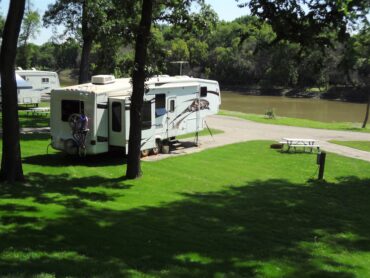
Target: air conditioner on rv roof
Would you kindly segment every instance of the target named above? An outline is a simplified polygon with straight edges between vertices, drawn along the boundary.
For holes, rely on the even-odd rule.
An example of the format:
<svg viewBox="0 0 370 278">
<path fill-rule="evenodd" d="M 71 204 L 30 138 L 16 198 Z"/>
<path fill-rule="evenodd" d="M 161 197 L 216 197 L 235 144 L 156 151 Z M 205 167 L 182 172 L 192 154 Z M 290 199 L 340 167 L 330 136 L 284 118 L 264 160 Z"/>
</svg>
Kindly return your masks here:
<svg viewBox="0 0 370 278">
<path fill-rule="evenodd" d="M 102 85 L 112 83 L 115 81 L 115 77 L 112 75 L 94 75 L 96 76 L 92 76 L 92 78 L 91 82 L 94 84 Z"/>
</svg>

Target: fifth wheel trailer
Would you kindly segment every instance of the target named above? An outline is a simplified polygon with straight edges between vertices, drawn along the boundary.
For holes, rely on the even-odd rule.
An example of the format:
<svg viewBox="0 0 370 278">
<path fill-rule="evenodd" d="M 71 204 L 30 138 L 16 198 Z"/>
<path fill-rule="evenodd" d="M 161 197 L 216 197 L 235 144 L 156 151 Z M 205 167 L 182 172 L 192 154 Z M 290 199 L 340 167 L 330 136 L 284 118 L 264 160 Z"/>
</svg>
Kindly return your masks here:
<svg viewBox="0 0 370 278">
<path fill-rule="evenodd" d="M 24 104 L 28 105 L 32 104 L 36 104 L 36 105 L 40 103 L 41 97 L 40 92 L 34 90 L 32 84 L 31 84 L 23 79 L 22 77 L 17 74 L 16 75 L 17 92 L 18 98 L 18 104 Z M 0 77 L 0 93 L 1 91 L 1 75 Z M 0 96 L 0 103 L 2 102 L 1 95 Z"/>
<path fill-rule="evenodd" d="M 91 83 L 56 89 L 51 92 L 51 125 L 52 147 L 70 154 L 89 155 L 108 152 L 112 148 L 124 148 L 126 153 L 128 152 L 128 145 L 130 125 L 130 114 L 132 86 L 129 78 L 116 79 L 109 75 L 93 76 Z M 174 137 L 189 133 L 198 132 L 204 129 L 206 116 L 218 113 L 221 102 L 220 89 L 217 81 L 193 78 L 186 76 L 158 76 L 149 79 L 146 83 L 146 89 L 142 113 L 142 133 L 141 150 L 157 153 L 162 142 Z"/>
<path fill-rule="evenodd" d="M 17 75 L 18 74 L 25 80 L 32 84 L 34 90 L 39 92 L 40 94 L 49 93 L 50 93 L 52 89 L 60 88 L 60 84 L 58 75 L 56 72 L 46 71 L 37 70 L 34 68 L 30 70 L 24 70 L 20 68 L 16 70 Z"/>
</svg>

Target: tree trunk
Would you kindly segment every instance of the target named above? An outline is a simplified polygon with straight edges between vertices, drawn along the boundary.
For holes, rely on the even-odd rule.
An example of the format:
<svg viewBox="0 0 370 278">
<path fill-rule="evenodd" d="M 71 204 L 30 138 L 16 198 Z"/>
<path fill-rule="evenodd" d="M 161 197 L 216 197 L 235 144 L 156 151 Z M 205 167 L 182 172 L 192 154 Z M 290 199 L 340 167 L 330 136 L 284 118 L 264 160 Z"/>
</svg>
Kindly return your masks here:
<svg viewBox="0 0 370 278">
<path fill-rule="evenodd" d="M 133 82 L 133 90 L 131 99 L 130 120 L 130 127 L 128 151 L 128 160 L 127 165 L 126 178 L 133 179 L 140 177 L 142 175 L 140 161 L 141 137 L 141 125 L 142 127 L 141 112 L 143 102 L 145 86 L 145 68 L 147 56 L 147 47 L 150 37 L 150 31 L 152 20 L 153 0 L 143 0 L 142 12 L 140 24 L 136 37 L 135 56 L 135 63 L 132 80 Z"/>
<path fill-rule="evenodd" d="M 90 38 L 88 38 L 83 40 L 83 45 L 82 49 L 80 66 L 79 77 L 79 84 L 87 83 L 90 81 L 89 76 L 89 61 L 90 53 L 92 48 L 93 40 Z"/>
<path fill-rule="evenodd" d="M 88 17 L 88 0 L 83 1 L 82 22 L 82 31 L 83 45 L 82 49 L 80 66 L 79 75 L 79 84 L 81 84 L 89 82 L 89 59 L 93 43 L 93 39 L 92 32 L 89 28 Z"/>
<path fill-rule="evenodd" d="M 3 32 L 3 36 L 0 59 L 1 87 L 2 101 L 2 124 L 3 136 L 2 157 L 0 175 L 0 180 L 9 182 L 22 181 L 24 180 L 21 157 L 19 124 L 18 111 L 17 86 L 15 76 L 15 62 L 18 38 L 21 24 L 24 12 L 25 0 L 11 0 L 9 10 Z"/>
<path fill-rule="evenodd" d="M 368 91 L 368 100 L 367 104 L 365 117 L 362 125 L 362 128 L 366 128 L 367 123 L 368 121 L 370 106 L 370 94 Z"/>
</svg>

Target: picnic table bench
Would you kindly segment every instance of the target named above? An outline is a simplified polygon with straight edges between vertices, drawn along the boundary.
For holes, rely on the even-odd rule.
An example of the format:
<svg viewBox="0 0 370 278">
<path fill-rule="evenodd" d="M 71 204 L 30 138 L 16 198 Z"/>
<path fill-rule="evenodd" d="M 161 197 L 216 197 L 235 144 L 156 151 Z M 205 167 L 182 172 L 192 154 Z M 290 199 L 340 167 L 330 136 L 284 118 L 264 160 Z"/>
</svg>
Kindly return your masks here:
<svg viewBox="0 0 370 278">
<path fill-rule="evenodd" d="M 50 107 L 37 107 L 35 108 L 31 108 L 26 111 L 27 116 L 31 115 L 34 116 L 41 115 L 39 116 L 45 115 L 45 116 L 49 115 L 50 111 Z"/>
<path fill-rule="evenodd" d="M 313 148 L 317 148 L 317 151 L 320 151 L 320 145 L 318 144 L 318 140 L 314 139 L 293 138 L 292 138 L 282 138 L 282 141 L 278 142 L 283 145 L 282 151 L 284 147 L 284 145 L 287 145 L 288 148 L 287 151 L 290 151 L 291 148 L 294 148 L 295 151 L 297 147 L 303 147 L 305 151 L 305 148 L 309 148 L 311 151 L 312 153 L 313 149 Z"/>
</svg>

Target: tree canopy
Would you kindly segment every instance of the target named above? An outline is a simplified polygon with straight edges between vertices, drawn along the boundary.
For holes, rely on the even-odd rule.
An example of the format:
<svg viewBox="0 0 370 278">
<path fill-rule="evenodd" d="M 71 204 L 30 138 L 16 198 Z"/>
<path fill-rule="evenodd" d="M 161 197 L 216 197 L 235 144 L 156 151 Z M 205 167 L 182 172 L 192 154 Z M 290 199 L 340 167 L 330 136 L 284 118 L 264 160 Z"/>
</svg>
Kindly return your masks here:
<svg viewBox="0 0 370 278">
<path fill-rule="evenodd" d="M 21 31 L 19 37 L 19 48 L 17 58 L 17 65 L 26 69 L 31 67 L 32 46 L 29 45 L 29 40 L 36 37 L 40 31 L 41 25 L 41 20 L 38 11 L 33 9 L 33 6 L 31 0 L 28 0 L 27 3 L 25 12 L 21 27 Z"/>
<path fill-rule="evenodd" d="M 269 23 L 276 34 L 276 40 L 288 40 L 295 43 L 299 43 L 305 46 L 309 46 L 313 44 L 330 45 L 330 32 L 334 31 L 339 40 L 343 40 L 348 37 L 348 27 L 351 25 L 362 24 L 367 21 L 367 17 L 370 7 L 370 2 L 365 0 L 345 0 L 341 1 L 329 0 L 279 0 L 275 1 L 263 0 L 252 0 L 248 1 L 240 0 L 236 0 L 240 7 L 249 7 L 252 15 L 264 20 Z"/>
</svg>

